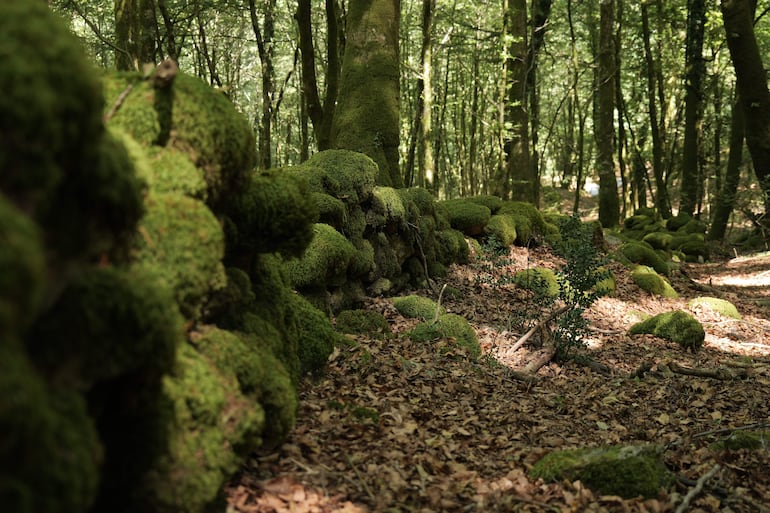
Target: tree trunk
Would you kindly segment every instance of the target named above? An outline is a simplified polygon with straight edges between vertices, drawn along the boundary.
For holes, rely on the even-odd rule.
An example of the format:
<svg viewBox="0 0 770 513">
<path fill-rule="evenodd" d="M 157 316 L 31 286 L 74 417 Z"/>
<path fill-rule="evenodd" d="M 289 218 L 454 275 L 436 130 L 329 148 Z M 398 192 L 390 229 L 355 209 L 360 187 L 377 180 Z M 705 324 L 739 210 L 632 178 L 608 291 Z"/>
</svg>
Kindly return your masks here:
<svg viewBox="0 0 770 513">
<path fill-rule="evenodd" d="M 139 69 L 138 54 L 139 28 L 139 16 L 137 0 L 116 0 L 115 5 L 115 18 L 116 46 L 125 51 L 116 53 L 115 60 L 116 68 L 121 71 L 134 71 Z"/>
<path fill-rule="evenodd" d="M 703 84 L 705 73 L 705 64 L 702 54 L 706 11 L 705 6 L 705 0 L 688 0 L 688 12 L 686 53 L 686 59 L 685 68 L 686 72 L 685 85 L 686 89 L 685 104 L 685 119 L 681 182 L 681 195 L 679 211 L 692 215 L 695 211 L 697 201 L 703 186 L 700 170 L 700 160 Z"/>
<path fill-rule="evenodd" d="M 421 47 L 422 83 L 422 97 L 420 113 L 421 118 L 419 136 L 419 150 L 418 160 L 422 181 L 425 188 L 434 189 L 435 165 L 433 151 L 432 112 L 433 101 L 432 74 L 432 37 L 433 17 L 436 0 L 423 0 L 422 19 L 422 43 Z"/>
<path fill-rule="evenodd" d="M 272 168 L 272 145 L 273 96 L 275 91 L 274 51 L 274 16 L 276 0 L 268 0 L 264 2 L 263 25 L 261 29 L 258 19 L 255 0 L 249 0 L 249 4 L 252 28 L 256 38 L 261 67 L 262 97 L 261 115 L 258 127 L 258 143 L 259 157 L 258 166 L 262 169 Z"/>
<path fill-rule="evenodd" d="M 528 83 L 527 90 L 529 97 L 529 116 L 531 140 L 531 167 L 530 174 L 532 181 L 532 203 L 538 206 L 540 193 L 539 151 L 538 144 L 539 118 L 540 112 L 539 98 L 540 90 L 538 86 L 538 58 L 543 44 L 552 5 L 552 0 L 533 0 L 532 7 L 532 30 L 528 56 Z"/>
<path fill-rule="evenodd" d="M 718 193 L 713 219 L 708 234 L 709 240 L 722 240 L 725 235 L 727 224 L 735 206 L 737 188 L 738 188 L 743 157 L 744 131 L 745 121 L 744 112 L 740 105 L 740 101 L 737 98 L 732 110 L 730 130 L 730 140 L 728 161 L 722 189 Z"/>
<path fill-rule="evenodd" d="M 400 187 L 403 183 L 399 167 L 399 46 L 400 0 L 351 0 L 347 20 L 347 39 L 340 80 L 340 94 L 331 129 L 331 147 L 359 151 L 371 157 L 379 166 L 378 184 L 387 186 Z"/>
<path fill-rule="evenodd" d="M 615 168 L 613 144 L 614 142 L 615 58 L 613 29 L 614 23 L 614 7 L 613 0 L 601 0 L 600 5 L 600 22 L 599 65 L 598 71 L 599 75 L 598 93 L 595 101 L 599 101 L 598 110 L 597 143 L 597 165 L 599 177 L 599 220 L 604 227 L 612 227 L 617 225 L 619 220 L 619 206 L 618 191 Z"/>
<path fill-rule="evenodd" d="M 736 75 L 739 100 L 745 114 L 745 136 L 757 178 L 764 197 L 765 220 L 770 216 L 770 92 L 767 85 L 767 75 L 763 65 L 753 27 L 753 16 L 755 4 L 752 0 L 723 0 L 721 4 L 724 25 L 727 35 L 727 42 Z"/>
</svg>

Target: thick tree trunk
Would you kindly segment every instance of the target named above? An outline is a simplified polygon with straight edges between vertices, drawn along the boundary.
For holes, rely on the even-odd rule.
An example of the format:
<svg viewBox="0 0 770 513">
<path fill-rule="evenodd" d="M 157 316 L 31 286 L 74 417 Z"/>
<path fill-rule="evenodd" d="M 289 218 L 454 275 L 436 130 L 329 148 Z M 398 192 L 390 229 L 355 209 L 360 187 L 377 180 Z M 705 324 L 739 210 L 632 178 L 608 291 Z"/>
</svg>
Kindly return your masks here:
<svg viewBox="0 0 770 513">
<path fill-rule="evenodd" d="M 686 56 L 686 72 L 685 121 L 681 181 L 681 195 L 679 211 L 693 215 L 699 197 L 702 193 L 703 183 L 700 171 L 701 124 L 702 120 L 703 84 L 705 73 L 705 65 L 702 53 L 706 12 L 705 5 L 705 0 L 688 0 L 688 10 Z"/>
<path fill-rule="evenodd" d="M 619 220 L 619 204 L 613 145 L 614 141 L 615 59 L 613 27 L 614 23 L 614 7 L 613 0 L 601 0 L 600 5 L 600 28 L 598 93 L 595 100 L 599 102 L 598 109 L 597 144 L 597 165 L 599 177 L 599 220 L 604 227 L 612 227 L 617 225 Z"/>
<path fill-rule="evenodd" d="M 347 20 L 347 36 L 345 53 L 341 71 L 339 99 L 331 128 L 331 144 L 333 148 L 359 151 L 371 157 L 379 166 L 378 184 L 399 187 L 404 184 L 399 167 L 399 46 L 400 0 L 351 0 Z"/>
<path fill-rule="evenodd" d="M 745 136 L 757 178 L 764 195 L 764 206 L 766 218 L 770 215 L 770 92 L 767 85 L 767 76 L 759 50 L 753 27 L 753 16 L 755 4 L 752 0 L 723 0 L 721 6 L 724 24 L 727 36 L 727 42 L 736 74 L 740 103 L 743 108 L 746 122 L 745 127 Z"/>
</svg>

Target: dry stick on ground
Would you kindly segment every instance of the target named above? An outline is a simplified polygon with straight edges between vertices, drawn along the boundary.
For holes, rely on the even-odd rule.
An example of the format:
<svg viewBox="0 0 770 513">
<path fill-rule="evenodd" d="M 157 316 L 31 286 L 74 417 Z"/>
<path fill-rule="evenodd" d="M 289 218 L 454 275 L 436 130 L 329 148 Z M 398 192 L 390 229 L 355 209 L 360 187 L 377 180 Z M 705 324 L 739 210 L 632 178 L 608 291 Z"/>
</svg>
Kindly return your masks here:
<svg viewBox="0 0 770 513">
<path fill-rule="evenodd" d="M 517 350 L 525 344 L 532 336 L 537 330 L 544 326 L 558 316 L 566 312 L 569 308 L 569 306 L 565 306 L 551 313 L 548 317 L 538 323 L 522 336 L 519 339 L 515 344 L 508 349 L 509 352 L 513 352 Z"/>
<path fill-rule="evenodd" d="M 677 508 L 675 513 L 684 513 L 689 508 L 690 504 L 695 497 L 701 493 L 706 482 L 714 476 L 721 468 L 719 464 L 716 464 L 709 472 L 702 476 L 697 481 L 696 486 L 687 493 L 682 502 Z"/>
<path fill-rule="evenodd" d="M 667 365 L 671 371 L 679 374 L 710 378 L 722 380 L 731 380 L 739 378 L 743 378 L 749 376 L 749 372 L 745 369 L 731 370 L 725 367 L 721 367 L 714 369 L 695 368 L 695 369 L 682 366 L 674 361 L 670 361 Z"/>
<path fill-rule="evenodd" d="M 711 435 L 715 435 L 732 433 L 736 431 L 759 429 L 770 427 L 770 423 L 765 422 L 756 423 L 732 428 L 724 428 L 712 430 L 707 431 L 695 434 L 691 437 L 694 439 Z"/>
</svg>

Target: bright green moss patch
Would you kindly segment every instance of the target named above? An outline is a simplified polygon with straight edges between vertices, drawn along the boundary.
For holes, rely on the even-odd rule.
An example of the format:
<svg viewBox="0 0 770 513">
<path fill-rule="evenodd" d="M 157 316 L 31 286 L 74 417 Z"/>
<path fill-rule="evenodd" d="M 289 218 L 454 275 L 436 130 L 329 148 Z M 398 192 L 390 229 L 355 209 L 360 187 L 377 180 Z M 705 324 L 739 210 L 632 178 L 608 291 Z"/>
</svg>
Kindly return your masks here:
<svg viewBox="0 0 770 513">
<path fill-rule="evenodd" d="M 712 297 L 698 297 L 690 300 L 688 304 L 689 308 L 693 310 L 703 308 L 718 313 L 722 316 L 737 319 L 742 319 L 741 315 L 738 311 L 734 304 L 726 300 Z"/>
<path fill-rule="evenodd" d="M 503 247 L 508 247 L 514 244 L 517 237 L 516 224 L 515 220 L 512 215 L 498 214 L 491 217 L 485 228 L 485 233 L 490 237 L 494 237 L 497 243 Z"/>
<path fill-rule="evenodd" d="M 347 278 L 346 273 L 355 251 L 354 246 L 341 234 L 331 226 L 318 223 L 313 226 L 314 237 L 303 255 L 299 258 L 286 261 L 286 267 L 291 284 L 296 288 L 309 287 L 322 287 L 329 284 L 341 285 Z"/>
<path fill-rule="evenodd" d="M 631 274 L 632 280 L 642 289 L 653 294 L 675 299 L 679 297 L 677 293 L 666 279 L 655 272 L 655 270 L 647 266 L 639 265 L 633 269 Z"/>
<path fill-rule="evenodd" d="M 599 268 L 597 271 L 605 276 L 598 281 L 594 287 L 594 291 L 600 296 L 614 296 L 616 291 L 616 282 L 614 274 L 611 270 L 604 268 Z"/>
<path fill-rule="evenodd" d="M 205 201 L 207 197 L 207 186 L 204 175 L 201 169 L 197 168 L 186 153 L 172 147 L 168 148 L 150 147 L 148 151 L 148 159 L 149 173 L 144 177 L 151 189 L 155 192 L 176 192 Z"/>
<path fill-rule="evenodd" d="M 390 332 L 389 324 L 383 314 L 374 311 L 360 310 L 345 310 L 340 312 L 336 317 L 336 329 L 342 333 L 349 334 L 378 334 Z"/>
<path fill-rule="evenodd" d="M 651 334 L 675 342 L 685 349 L 689 349 L 694 352 L 702 347 L 705 337 L 705 332 L 701 324 L 692 315 L 680 310 L 673 311 L 659 314 L 634 325 L 629 329 L 629 334 Z"/>
<path fill-rule="evenodd" d="M 666 488 L 674 483 L 674 477 L 667 469 L 661 457 L 661 450 L 656 446 L 615 446 L 595 448 L 586 448 L 551 452 L 537 462 L 530 471 L 530 477 L 541 478 L 547 482 L 571 481 L 579 480 L 593 490 L 605 495 L 616 495 L 628 499 L 640 496 L 647 498 L 657 497 L 662 488 Z"/>
<path fill-rule="evenodd" d="M 378 169 L 374 161 L 362 153 L 346 150 L 327 150 L 315 154 L 301 165 L 286 169 L 286 172 L 303 176 L 308 182 L 312 191 L 317 192 L 323 192 L 341 200 L 349 205 L 358 205 L 369 200 L 372 195 L 378 173 Z"/>
<path fill-rule="evenodd" d="M 289 296 L 290 300 L 288 307 L 294 316 L 296 333 L 289 336 L 297 336 L 297 351 L 299 358 L 301 375 L 322 370 L 326 363 L 336 344 L 341 341 L 340 335 L 334 331 L 330 319 L 299 294 L 293 293 Z"/>
<path fill-rule="evenodd" d="M 431 299 L 415 295 L 406 296 L 393 298 L 394 305 L 398 312 L 405 317 L 410 318 L 415 318 L 425 320 L 433 319 L 436 314 L 437 310 L 442 314 L 446 313 L 444 307 L 439 307 L 437 303 Z"/>
<path fill-rule="evenodd" d="M 213 326 L 204 325 L 199 327 L 196 332 L 190 333 L 190 339 L 195 348 L 219 369 L 227 369 L 235 375 L 239 384 L 242 393 L 258 398 L 265 373 L 264 363 L 259 352 L 254 349 L 252 345 L 236 334 Z"/>
<path fill-rule="evenodd" d="M 141 222 L 135 248 L 136 267 L 155 270 L 174 292 L 181 311 L 186 318 L 197 318 L 207 295 L 224 287 L 226 283 L 224 268 L 221 261 L 224 253 L 224 236 L 218 220 L 202 202 L 179 194 L 151 194 L 146 198 L 147 214 Z"/>
<path fill-rule="evenodd" d="M 633 263 L 640 264 L 653 268 L 659 274 L 668 275 L 669 271 L 669 264 L 660 257 L 649 244 L 638 242 L 628 242 L 619 249 L 621 255 Z"/>
<path fill-rule="evenodd" d="M 481 234 L 489 221 L 491 216 L 491 210 L 485 206 L 480 205 L 466 199 L 453 199 L 439 202 L 440 207 L 447 214 L 451 227 L 462 232 L 467 235 L 472 236 Z"/>
<path fill-rule="evenodd" d="M 550 297 L 555 297 L 559 295 L 560 288 L 554 272 L 547 268 L 538 267 L 526 269 L 518 272 L 514 275 L 514 283 L 522 287 L 542 295 Z"/>
<path fill-rule="evenodd" d="M 450 339 L 453 341 L 472 358 L 475 359 L 479 357 L 481 353 L 480 346 L 475 331 L 465 318 L 456 314 L 441 314 L 435 323 L 431 321 L 424 322 L 416 326 L 409 334 L 412 339 L 419 342 L 435 341 L 441 339 Z"/>
<path fill-rule="evenodd" d="M 429 216 L 433 216 L 435 211 L 435 206 L 436 200 L 432 193 L 426 189 L 421 187 L 409 187 L 411 188 L 397 189 L 405 203 L 413 202 L 419 211 L 419 215 Z"/>
<path fill-rule="evenodd" d="M 488 195 L 478 195 L 476 196 L 468 197 L 467 200 L 474 203 L 485 206 L 490 209 L 490 210 L 493 215 L 497 213 L 504 205 L 504 201 L 500 198 L 496 196 Z"/>
<path fill-rule="evenodd" d="M 372 201 L 370 206 L 366 213 L 367 225 L 371 226 L 378 229 L 383 229 L 390 225 L 396 227 L 406 222 L 407 213 L 406 208 L 398 191 L 390 187 L 385 187 L 379 186 L 374 188 L 373 193 Z"/>
<path fill-rule="evenodd" d="M 522 245 L 527 245 L 533 237 L 543 238 L 547 233 L 547 229 L 545 220 L 541 212 L 535 206 L 530 203 L 518 201 L 506 201 L 499 210 L 497 214 L 510 214 L 515 220 L 517 232 L 517 244 Z"/>
</svg>

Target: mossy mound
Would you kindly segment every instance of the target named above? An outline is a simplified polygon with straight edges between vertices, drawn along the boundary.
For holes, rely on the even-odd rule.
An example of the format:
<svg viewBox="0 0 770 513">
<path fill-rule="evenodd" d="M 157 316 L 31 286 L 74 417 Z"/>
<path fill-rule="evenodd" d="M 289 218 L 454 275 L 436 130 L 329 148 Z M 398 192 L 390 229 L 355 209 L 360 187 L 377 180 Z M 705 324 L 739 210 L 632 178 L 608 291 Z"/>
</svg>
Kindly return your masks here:
<svg viewBox="0 0 770 513">
<path fill-rule="evenodd" d="M 266 371 L 261 354 L 247 341 L 247 337 L 239 336 L 232 332 L 209 325 L 202 325 L 189 335 L 189 339 L 194 348 L 219 369 L 226 369 L 235 375 L 242 393 L 258 400 L 261 394 L 261 388 Z"/>
<path fill-rule="evenodd" d="M 299 294 L 292 294 L 288 305 L 294 317 L 296 329 L 297 347 L 301 374 L 314 373 L 320 371 L 325 365 L 335 346 L 342 342 L 340 335 L 334 331 L 329 319 L 319 310 L 312 305 L 309 301 Z"/>
<path fill-rule="evenodd" d="M 409 332 L 409 336 L 415 341 L 422 342 L 435 341 L 441 339 L 450 339 L 473 359 L 478 358 L 481 354 L 481 349 L 475 331 L 465 318 L 456 314 L 443 314 L 438 317 L 435 323 L 431 321 L 421 323 Z"/>
<path fill-rule="evenodd" d="M 232 229 L 228 229 L 228 249 L 239 252 L 254 253 L 269 253 L 278 252 L 287 257 L 300 256 L 313 238 L 313 226 L 318 216 L 316 206 L 309 194 L 307 183 L 293 175 L 277 172 L 266 172 L 251 175 L 247 184 L 238 195 L 229 200 L 226 211 L 232 223 Z"/>
<path fill-rule="evenodd" d="M 598 271 L 604 277 L 597 281 L 593 289 L 599 296 L 614 296 L 616 291 L 616 280 L 613 272 L 609 269 L 603 268 L 599 268 Z"/>
<path fill-rule="evenodd" d="M 649 233 L 642 238 L 642 241 L 650 245 L 654 249 L 662 250 L 666 250 L 670 249 L 671 243 L 673 238 L 673 234 L 662 232 L 657 231 Z"/>
<path fill-rule="evenodd" d="M 224 255 L 224 236 L 218 220 L 202 202 L 176 193 L 151 194 L 146 198 L 147 214 L 141 222 L 135 248 L 136 267 L 140 269 L 151 269 L 157 272 L 165 283 L 173 290 L 181 312 L 187 318 L 199 318 L 207 296 L 214 291 L 225 288 L 226 280 L 222 259 Z"/>
<path fill-rule="evenodd" d="M 555 274 L 553 270 L 541 267 L 536 267 L 523 270 L 516 273 L 513 279 L 514 283 L 521 287 L 532 291 L 539 295 L 550 297 L 556 297 L 559 295 L 560 287 Z"/>
<path fill-rule="evenodd" d="M 469 236 L 474 236 L 482 234 L 491 216 L 491 210 L 485 206 L 475 203 L 467 199 L 453 199 L 443 201 L 436 203 L 439 207 L 446 215 L 451 227 Z"/>
<path fill-rule="evenodd" d="M 632 271 L 631 276 L 633 281 L 642 289 L 653 294 L 669 298 L 675 299 L 679 297 L 677 293 L 666 279 L 658 274 L 653 268 L 641 265 L 637 265 Z"/>
<path fill-rule="evenodd" d="M 651 334 L 675 342 L 685 349 L 689 349 L 694 352 L 702 347 L 705 337 L 705 332 L 702 325 L 692 315 L 680 310 L 673 311 L 659 314 L 634 325 L 629 329 L 629 334 Z"/>
<path fill-rule="evenodd" d="M 636 214 L 625 219 L 623 225 L 626 230 L 633 231 L 643 231 L 645 227 L 651 225 L 657 221 L 654 217 L 645 214 L 641 214 L 637 212 Z"/>
<path fill-rule="evenodd" d="M 659 274 L 668 275 L 670 271 L 669 264 L 661 258 L 659 254 L 648 244 L 640 242 L 629 242 L 620 247 L 619 251 L 622 256 L 632 263 L 645 265 L 653 268 Z"/>
<path fill-rule="evenodd" d="M 367 225 L 382 230 L 389 231 L 393 231 L 407 221 L 407 214 L 406 207 L 398 190 L 388 187 L 376 186 L 373 191 L 373 195 L 370 207 L 366 212 L 366 217 Z"/>
<path fill-rule="evenodd" d="M 144 178 L 151 190 L 161 193 L 168 192 L 176 192 L 205 202 L 208 198 L 207 185 L 203 171 L 195 166 L 189 155 L 173 147 L 149 147 L 147 151 L 147 159 L 148 173 L 139 176 Z"/>
<path fill-rule="evenodd" d="M 454 229 L 448 228 L 448 229 L 437 231 L 435 234 L 437 242 L 437 260 L 447 265 L 454 262 L 461 263 L 468 263 L 470 255 L 470 248 L 463 233 Z"/>
<path fill-rule="evenodd" d="M 703 308 L 718 313 L 722 316 L 739 320 L 743 318 L 733 303 L 726 300 L 712 297 L 698 297 L 692 299 L 688 302 L 688 306 L 691 310 L 695 310 Z"/>
<path fill-rule="evenodd" d="M 389 333 L 390 329 L 389 325 L 383 314 L 374 311 L 358 309 L 360 310 L 345 310 L 336 315 L 336 329 L 342 333 L 349 334 L 376 334 Z"/>
<path fill-rule="evenodd" d="M 427 189 L 420 187 L 409 187 L 411 188 L 397 189 L 402 198 L 405 203 L 412 202 L 417 208 L 420 215 L 427 216 L 433 216 L 435 212 L 435 206 L 436 200 L 432 193 Z"/>
<path fill-rule="evenodd" d="M 329 225 L 338 230 L 343 229 L 346 216 L 346 206 L 341 200 L 322 192 L 310 192 L 310 199 L 315 205 L 318 212 L 318 222 Z"/>
<path fill-rule="evenodd" d="M 436 302 L 431 299 L 415 295 L 397 297 L 392 299 L 395 307 L 400 314 L 408 318 L 415 318 L 425 320 L 433 319 L 438 311 L 440 315 L 446 313 L 445 309 L 439 306 Z"/>
<path fill-rule="evenodd" d="M 478 195 L 476 196 L 468 197 L 467 200 L 474 203 L 487 207 L 491 212 L 494 215 L 502 208 L 505 202 L 500 198 L 496 196 L 488 195 Z"/>
<path fill-rule="evenodd" d="M 732 433 L 724 439 L 711 445 L 711 450 L 746 450 L 750 451 L 767 450 L 770 446 L 770 431 L 751 431 L 739 430 Z"/>
<path fill-rule="evenodd" d="M 693 220 L 692 216 L 684 212 L 681 212 L 676 215 L 670 218 L 666 222 L 666 227 L 669 231 L 673 232 L 677 231 L 686 225 Z"/>
<path fill-rule="evenodd" d="M 352 243 L 331 226 L 320 223 L 313 225 L 314 236 L 302 257 L 286 261 L 286 266 L 291 284 L 296 288 L 311 287 L 323 287 L 327 285 L 341 285 L 347 278 L 346 272 L 356 251 Z"/>
<path fill-rule="evenodd" d="M 341 200 L 349 205 L 359 205 L 370 200 L 379 171 L 374 161 L 362 153 L 346 150 L 327 150 L 315 154 L 301 165 L 286 169 L 285 172 L 302 176 L 308 181 L 311 190 L 315 192 L 323 192 Z"/>
<path fill-rule="evenodd" d="M 141 371 L 159 375 L 172 368 L 176 352 L 176 346 L 182 334 L 182 319 L 168 290 L 162 286 L 156 276 L 148 273 L 126 271 L 113 268 L 94 268 L 82 273 L 63 291 L 56 303 L 37 320 L 28 339 L 28 347 L 36 363 L 51 375 L 55 375 L 58 383 L 80 388 L 87 387 L 96 382 L 114 379 L 122 375 Z"/>
<path fill-rule="evenodd" d="M 656 446 L 615 446 L 595 448 L 586 448 L 551 452 L 537 462 L 530 471 L 530 477 L 541 478 L 547 482 L 571 481 L 579 480 L 588 487 L 605 495 L 615 495 L 628 499 L 640 496 L 647 498 L 657 497 L 662 488 L 666 488 L 674 483 L 674 477 L 667 469 L 661 457 L 662 451 Z"/>
<path fill-rule="evenodd" d="M 517 236 L 516 223 L 515 219 L 512 215 L 498 214 L 491 217 L 484 230 L 488 237 L 494 237 L 496 242 L 503 247 L 510 247 L 516 240 Z"/>
<path fill-rule="evenodd" d="M 509 214 L 514 218 L 517 231 L 517 237 L 516 244 L 523 246 L 528 245 L 531 241 L 542 239 L 549 231 L 542 213 L 533 204 L 519 201 L 506 201 L 499 210 L 497 214 Z"/>
</svg>

